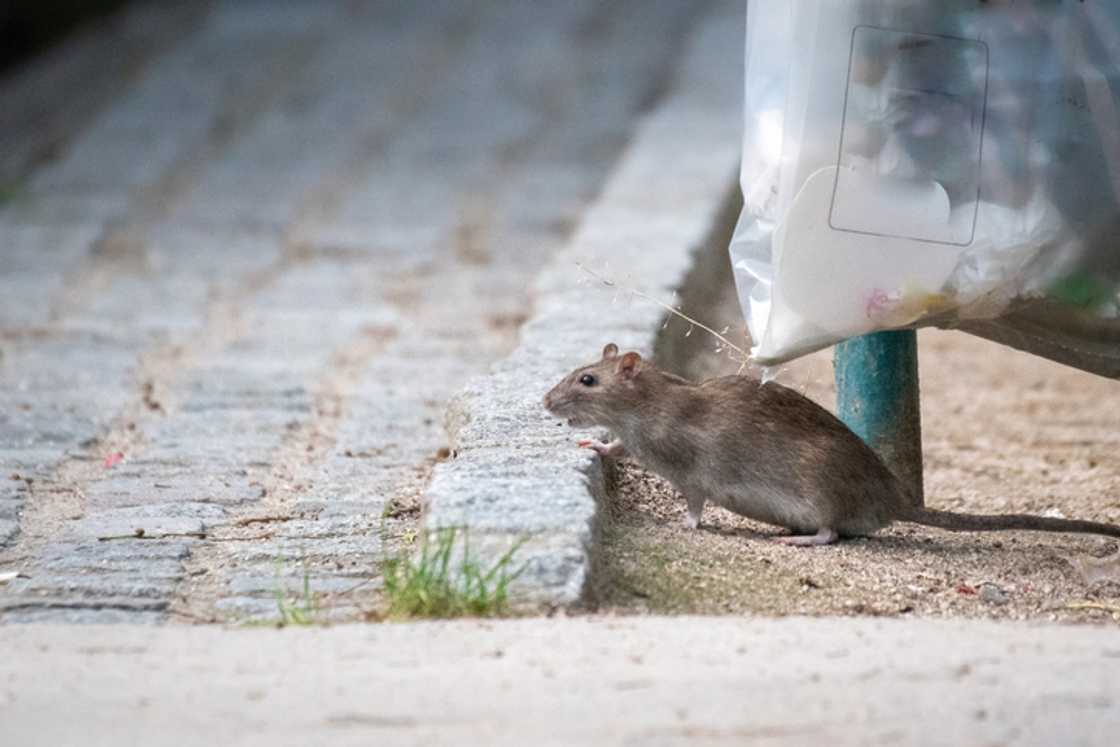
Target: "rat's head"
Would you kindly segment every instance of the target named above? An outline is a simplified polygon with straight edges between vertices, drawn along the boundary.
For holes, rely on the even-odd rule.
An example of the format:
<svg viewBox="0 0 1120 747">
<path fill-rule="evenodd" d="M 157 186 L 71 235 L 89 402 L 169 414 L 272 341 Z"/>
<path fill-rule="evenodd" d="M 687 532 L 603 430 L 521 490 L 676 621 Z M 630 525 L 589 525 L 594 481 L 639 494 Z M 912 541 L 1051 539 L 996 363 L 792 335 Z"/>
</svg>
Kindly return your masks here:
<svg viewBox="0 0 1120 747">
<path fill-rule="evenodd" d="M 604 347 L 601 359 L 594 363 L 577 368 L 547 393 L 544 399 L 544 406 L 553 415 L 567 419 L 569 424 L 575 427 L 612 426 L 621 412 L 630 408 L 629 402 L 637 395 L 637 378 L 643 367 L 643 360 L 637 352 L 629 352 L 620 356 L 617 345 L 610 343 Z"/>
</svg>

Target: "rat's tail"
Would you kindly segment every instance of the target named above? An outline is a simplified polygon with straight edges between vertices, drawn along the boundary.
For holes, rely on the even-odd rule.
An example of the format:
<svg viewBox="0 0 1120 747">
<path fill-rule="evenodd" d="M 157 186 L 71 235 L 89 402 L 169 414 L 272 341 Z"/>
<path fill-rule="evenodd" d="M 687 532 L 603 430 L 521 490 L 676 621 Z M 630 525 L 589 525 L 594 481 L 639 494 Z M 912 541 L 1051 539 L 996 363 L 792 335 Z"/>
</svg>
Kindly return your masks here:
<svg viewBox="0 0 1120 747">
<path fill-rule="evenodd" d="M 897 520 L 954 531 L 1022 530 L 1097 534 L 1120 538 L 1120 526 L 1092 521 L 1044 517 L 1026 514 L 981 515 L 908 507 L 897 518 Z"/>
</svg>

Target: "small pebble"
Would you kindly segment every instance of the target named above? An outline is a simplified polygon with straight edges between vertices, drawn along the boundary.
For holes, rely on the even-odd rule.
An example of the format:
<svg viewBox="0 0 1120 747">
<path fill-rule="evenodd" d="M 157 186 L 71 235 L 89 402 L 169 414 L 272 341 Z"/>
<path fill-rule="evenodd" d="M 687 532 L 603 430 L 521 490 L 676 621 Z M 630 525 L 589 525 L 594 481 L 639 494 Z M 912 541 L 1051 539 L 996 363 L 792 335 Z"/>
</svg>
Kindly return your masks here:
<svg viewBox="0 0 1120 747">
<path fill-rule="evenodd" d="M 979 595 L 982 601 L 990 604 L 999 605 L 1003 605 L 1009 603 L 1009 596 L 1001 587 L 996 584 L 988 582 L 983 584 L 979 588 Z"/>
</svg>

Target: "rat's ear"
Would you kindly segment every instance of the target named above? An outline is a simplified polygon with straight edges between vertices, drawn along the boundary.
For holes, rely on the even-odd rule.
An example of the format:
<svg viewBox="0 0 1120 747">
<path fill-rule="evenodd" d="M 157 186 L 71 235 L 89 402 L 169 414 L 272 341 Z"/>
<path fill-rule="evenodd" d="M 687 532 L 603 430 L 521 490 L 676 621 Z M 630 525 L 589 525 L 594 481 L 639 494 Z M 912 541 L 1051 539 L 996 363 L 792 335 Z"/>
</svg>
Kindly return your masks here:
<svg viewBox="0 0 1120 747">
<path fill-rule="evenodd" d="M 641 371 L 642 359 L 640 355 L 636 352 L 631 351 L 622 356 L 617 365 L 617 372 L 624 378 L 633 378 Z"/>
<path fill-rule="evenodd" d="M 619 349 L 617 345 L 613 343 L 609 343 L 603 348 L 602 355 L 602 359 L 606 359 L 615 357 L 618 353 Z"/>
</svg>

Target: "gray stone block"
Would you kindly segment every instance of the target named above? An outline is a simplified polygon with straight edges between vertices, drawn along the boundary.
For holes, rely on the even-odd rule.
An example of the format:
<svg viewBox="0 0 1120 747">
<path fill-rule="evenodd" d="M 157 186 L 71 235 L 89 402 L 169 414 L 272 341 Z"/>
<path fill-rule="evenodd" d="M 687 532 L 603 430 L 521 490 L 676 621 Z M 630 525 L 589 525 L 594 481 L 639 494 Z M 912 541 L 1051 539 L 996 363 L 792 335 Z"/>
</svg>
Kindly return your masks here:
<svg viewBox="0 0 1120 747">
<path fill-rule="evenodd" d="M 14 518 L 0 518 L 0 547 L 12 542 L 19 533 L 19 522 Z"/>
<path fill-rule="evenodd" d="M 275 602 L 275 596 L 278 592 L 286 598 L 302 602 L 304 593 L 304 578 L 302 574 L 294 572 L 296 568 L 288 567 L 283 569 L 283 575 L 250 573 L 235 574 L 230 580 L 228 587 L 230 592 L 236 596 L 267 596 Z M 364 580 L 356 576 L 318 576 L 310 573 L 307 578 L 308 587 L 312 595 L 340 593 L 349 592 Z M 372 583 L 370 588 L 378 588 Z"/>
<path fill-rule="evenodd" d="M 10 498 L 8 499 L 0 499 L 0 521 L 6 521 L 18 523 L 18 516 L 23 504 L 23 499 Z M 0 537 L 4 534 L 0 529 Z"/>
<path fill-rule="evenodd" d="M 217 601 L 215 607 L 229 622 L 259 622 L 279 620 L 281 613 L 277 602 L 274 598 L 270 599 L 253 596 L 227 596 Z"/>
<path fill-rule="evenodd" d="M 164 622 L 166 618 L 166 604 L 159 604 L 155 609 L 139 604 L 124 604 L 117 606 L 105 606 L 98 604 L 93 604 L 87 607 L 70 605 L 61 602 L 53 605 L 46 603 L 30 603 L 24 606 L 7 609 L 0 606 L 0 622 L 18 624 L 33 624 L 37 623 L 60 624 L 102 625 L 109 624 L 151 625 Z"/>
<path fill-rule="evenodd" d="M 72 523 L 71 530 L 77 535 L 90 538 L 128 536 L 141 529 L 146 537 L 157 537 L 164 534 L 177 535 L 192 533 L 204 533 L 208 524 L 222 519 L 226 512 L 221 506 L 208 503 L 144 503 L 136 506 L 103 510 L 92 513 Z"/>
<path fill-rule="evenodd" d="M 114 598 L 166 600 L 175 587 L 179 577 L 157 577 L 142 571 L 137 573 L 88 572 L 69 575 L 42 575 L 33 577 L 22 591 L 25 597 L 54 596 L 71 600 L 83 600 L 92 605 L 104 598 Z"/>
<path fill-rule="evenodd" d="M 102 566 L 128 570 L 145 567 L 150 563 L 154 567 L 164 564 L 177 564 L 189 556 L 191 542 L 185 540 L 135 541 L 124 540 L 109 542 L 88 541 L 84 542 L 56 541 L 48 543 L 42 551 L 40 557 L 45 566 L 54 570 L 78 570 Z"/>
<path fill-rule="evenodd" d="M 383 554 L 381 539 L 375 534 L 365 534 L 355 537 L 311 540 L 301 538 L 256 540 L 243 543 L 224 542 L 234 560 L 244 563 L 267 563 L 296 561 L 312 563 L 327 562 L 359 563 L 365 560 L 373 570 Z"/>
</svg>

